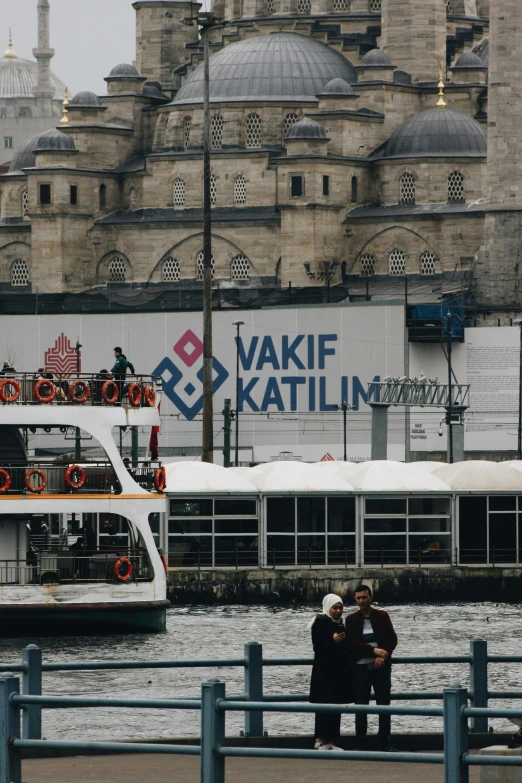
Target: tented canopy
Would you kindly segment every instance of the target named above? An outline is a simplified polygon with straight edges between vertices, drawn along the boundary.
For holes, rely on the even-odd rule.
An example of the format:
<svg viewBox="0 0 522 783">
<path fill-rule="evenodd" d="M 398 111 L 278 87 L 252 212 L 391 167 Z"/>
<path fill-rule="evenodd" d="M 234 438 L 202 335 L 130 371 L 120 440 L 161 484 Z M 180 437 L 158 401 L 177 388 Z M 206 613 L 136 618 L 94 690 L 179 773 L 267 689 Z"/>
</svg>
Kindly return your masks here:
<svg viewBox="0 0 522 783">
<path fill-rule="evenodd" d="M 420 470 L 411 464 L 382 460 L 384 461 L 373 461 L 365 463 L 349 478 L 355 489 L 366 491 L 377 491 L 381 492 L 400 491 L 437 491 L 448 492 L 448 487 L 444 481 L 427 471 Z"/>
<path fill-rule="evenodd" d="M 188 462 L 184 461 L 171 463 L 165 466 L 167 475 L 166 491 L 179 493 L 216 492 L 253 492 L 257 494 L 256 487 L 244 477 L 233 471 L 214 464 L 202 462 Z"/>
<path fill-rule="evenodd" d="M 479 460 L 471 460 L 445 465 L 437 469 L 433 474 L 445 482 L 452 490 L 482 490 L 522 492 L 522 472 L 514 467 L 505 463 L 501 463 Z"/>
</svg>

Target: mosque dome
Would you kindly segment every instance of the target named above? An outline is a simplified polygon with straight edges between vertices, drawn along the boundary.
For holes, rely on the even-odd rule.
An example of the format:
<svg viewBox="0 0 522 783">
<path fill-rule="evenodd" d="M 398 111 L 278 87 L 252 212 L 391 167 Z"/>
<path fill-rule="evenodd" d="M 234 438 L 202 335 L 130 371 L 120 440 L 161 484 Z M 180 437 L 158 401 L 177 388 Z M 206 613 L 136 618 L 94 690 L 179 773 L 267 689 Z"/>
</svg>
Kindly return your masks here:
<svg viewBox="0 0 522 783">
<path fill-rule="evenodd" d="M 454 68 L 483 68 L 486 66 L 481 59 L 477 54 L 470 52 L 466 52 L 460 56 L 455 64 Z"/>
<path fill-rule="evenodd" d="M 352 87 L 348 82 L 341 78 L 337 77 L 328 82 L 324 88 L 321 94 L 324 95 L 353 95 L 354 91 Z"/>
<path fill-rule="evenodd" d="M 66 134 L 56 128 L 53 128 L 41 134 L 37 134 L 33 139 L 36 145 L 33 148 L 34 151 L 42 152 L 44 151 L 48 152 L 55 151 L 63 152 L 70 151 L 75 151 L 75 145 L 72 136 Z"/>
<path fill-rule="evenodd" d="M 249 38 L 227 46 L 210 57 L 210 97 L 212 101 L 237 102 L 253 100 L 258 101 L 314 101 L 316 95 L 322 93 L 326 84 L 336 77 L 343 79 L 349 83 L 356 83 L 357 77 L 353 65 L 340 53 L 321 42 L 300 34 L 285 32 L 276 32 L 266 35 Z M 174 99 L 173 105 L 203 102 L 203 64 L 200 64 L 187 78 Z"/>
<path fill-rule="evenodd" d="M 120 63 L 113 68 L 110 73 L 108 78 L 140 78 L 140 75 L 136 68 L 132 65 L 123 63 Z"/>
<path fill-rule="evenodd" d="M 361 60 L 360 65 L 366 67 L 392 67 L 392 63 L 387 54 L 383 51 L 379 49 L 372 49 L 365 54 Z"/>
<path fill-rule="evenodd" d="M 31 168 L 35 166 L 35 159 L 34 150 L 37 145 L 37 140 L 41 134 L 38 134 L 32 137 L 18 148 L 10 164 L 9 171 L 10 174 L 21 173 L 24 168 Z"/>
<path fill-rule="evenodd" d="M 287 138 L 289 140 L 326 140 L 326 132 L 324 126 L 312 119 L 307 117 L 293 124 L 288 133 Z"/>
<path fill-rule="evenodd" d="M 0 58 L 0 99 L 19 98 L 33 98 L 38 79 L 38 67 L 36 62 L 18 58 L 12 49 L 8 49 L 4 57 Z M 65 86 L 63 82 L 51 72 L 51 84 L 55 91 L 54 99 L 63 100 L 64 96 Z"/>
<path fill-rule="evenodd" d="M 487 136 L 481 125 L 471 117 L 459 112 L 448 109 L 437 108 L 425 111 L 409 119 L 396 129 L 390 138 L 372 154 L 370 158 L 401 158 L 451 156 L 484 157 L 487 151 Z"/>
<path fill-rule="evenodd" d="M 81 91 L 74 95 L 70 102 L 71 107 L 72 106 L 93 107 L 97 107 L 101 106 L 100 100 L 96 94 L 92 92 L 88 91 Z"/>
</svg>

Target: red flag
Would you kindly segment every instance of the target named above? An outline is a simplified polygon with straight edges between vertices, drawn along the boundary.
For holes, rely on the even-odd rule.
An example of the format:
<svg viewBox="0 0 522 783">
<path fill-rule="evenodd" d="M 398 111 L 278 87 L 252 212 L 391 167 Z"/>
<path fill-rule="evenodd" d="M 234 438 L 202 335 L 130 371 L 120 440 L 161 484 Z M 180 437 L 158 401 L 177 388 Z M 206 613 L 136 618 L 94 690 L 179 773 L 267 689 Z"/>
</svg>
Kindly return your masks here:
<svg viewBox="0 0 522 783">
<path fill-rule="evenodd" d="M 160 430 L 160 426 L 152 426 L 151 431 L 149 446 L 149 450 L 150 454 L 152 460 L 158 460 L 158 438 Z M 160 407 L 161 403 L 159 403 L 158 408 L 158 415 L 160 412 Z"/>
</svg>

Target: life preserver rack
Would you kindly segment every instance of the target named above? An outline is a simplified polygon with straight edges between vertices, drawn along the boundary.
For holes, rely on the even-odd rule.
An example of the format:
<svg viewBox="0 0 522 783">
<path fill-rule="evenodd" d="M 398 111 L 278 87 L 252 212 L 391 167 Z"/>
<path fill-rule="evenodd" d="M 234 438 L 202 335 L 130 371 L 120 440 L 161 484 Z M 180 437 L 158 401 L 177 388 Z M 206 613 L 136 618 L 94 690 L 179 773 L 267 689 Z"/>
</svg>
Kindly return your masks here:
<svg viewBox="0 0 522 783">
<path fill-rule="evenodd" d="M 71 464 L 65 471 L 65 480 L 68 486 L 73 489 L 79 489 L 85 484 L 86 478 L 86 473 L 83 467 L 76 464 Z M 74 478 L 74 474 L 78 475 L 77 476 L 76 481 Z"/>
<path fill-rule="evenodd" d="M 132 563 L 128 557 L 122 556 L 117 559 L 114 564 L 114 573 L 117 580 L 121 582 L 126 582 L 130 580 L 132 576 L 133 572 L 133 567 Z M 122 573 L 122 568 L 126 569 Z"/>
</svg>

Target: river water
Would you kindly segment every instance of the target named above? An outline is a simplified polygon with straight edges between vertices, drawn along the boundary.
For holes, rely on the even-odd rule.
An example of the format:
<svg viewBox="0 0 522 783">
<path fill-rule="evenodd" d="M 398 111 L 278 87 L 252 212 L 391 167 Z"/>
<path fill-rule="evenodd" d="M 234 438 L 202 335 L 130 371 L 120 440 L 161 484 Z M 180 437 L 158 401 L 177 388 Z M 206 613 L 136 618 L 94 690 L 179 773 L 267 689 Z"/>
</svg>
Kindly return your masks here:
<svg viewBox="0 0 522 783">
<path fill-rule="evenodd" d="M 163 635 L 119 635 L 104 637 L 25 638 L 0 640 L 0 664 L 18 663 L 25 644 L 34 643 L 42 647 L 44 662 L 100 660 L 206 659 L 243 657 L 243 643 L 253 639 L 263 644 L 264 657 L 312 657 L 310 634 L 307 627 L 315 609 L 309 607 L 236 606 L 189 606 L 168 609 L 167 632 Z M 382 605 L 390 614 L 399 638 L 398 655 L 460 655 L 469 652 L 469 640 L 475 637 L 487 638 L 489 653 L 520 654 L 522 634 L 522 604 L 464 603 L 436 605 L 432 604 Z M 198 697 L 200 682 L 216 676 L 226 681 L 228 694 L 240 694 L 243 689 L 243 671 L 239 669 L 182 669 L 83 672 L 52 672 L 44 674 L 44 693 L 51 695 L 92 695 L 120 697 L 159 698 Z M 195 711 L 115 709 L 44 710 L 43 735 L 49 739 L 115 739 L 198 735 L 200 715 Z M 458 682 L 469 686 L 469 667 L 463 664 L 441 665 L 397 665 L 393 667 L 393 690 L 398 691 L 439 691 L 445 686 Z M 309 685 L 310 666 L 266 667 L 264 673 L 264 693 L 306 693 Z M 313 733 L 313 715 L 265 714 L 265 728 L 272 734 Z M 522 664 L 489 664 L 489 690 L 522 690 Z M 442 729 L 439 718 L 397 717 L 392 719 L 394 729 L 406 731 L 436 731 Z M 227 735 L 238 734 L 243 725 L 243 713 L 227 713 Z M 491 720 L 494 729 L 510 731 L 514 729 L 508 720 Z M 353 732 L 353 716 L 343 716 L 343 731 Z M 376 724 L 376 718 L 370 717 L 370 732 Z M 516 706 L 506 700 L 502 706 Z"/>
</svg>

